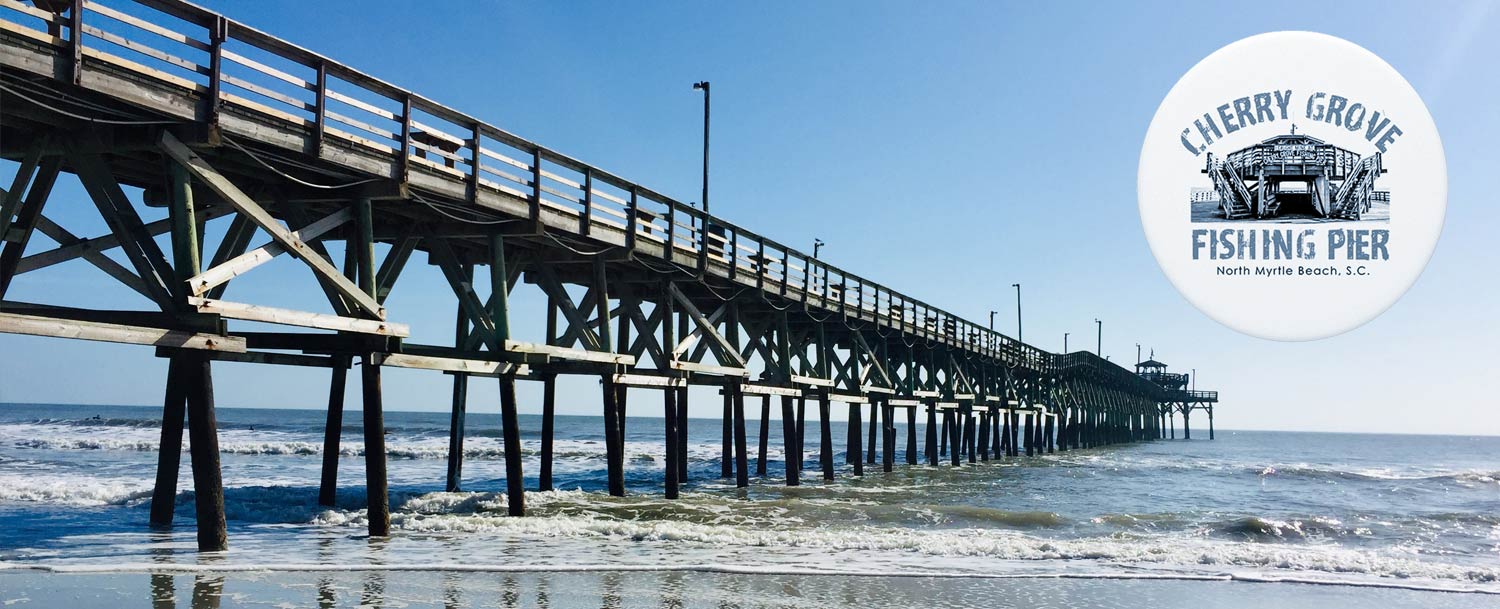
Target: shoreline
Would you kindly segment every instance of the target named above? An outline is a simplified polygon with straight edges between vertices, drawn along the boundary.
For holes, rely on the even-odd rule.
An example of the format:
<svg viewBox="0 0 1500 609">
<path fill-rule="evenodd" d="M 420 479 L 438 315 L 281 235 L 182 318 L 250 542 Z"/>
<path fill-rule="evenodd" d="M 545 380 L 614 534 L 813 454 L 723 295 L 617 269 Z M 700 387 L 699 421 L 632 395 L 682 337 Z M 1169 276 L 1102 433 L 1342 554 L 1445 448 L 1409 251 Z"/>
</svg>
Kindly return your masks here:
<svg viewBox="0 0 1500 609">
<path fill-rule="evenodd" d="M 256 563 L 233 565 L 144 563 L 123 563 L 112 565 L 63 565 L 0 561 L 0 573 L 28 572 L 64 575 L 120 575 L 143 574 L 195 575 L 315 573 L 480 573 L 542 575 L 555 574 L 678 573 L 733 575 L 971 580 L 1047 580 L 1225 582 L 1263 584 L 1285 584 L 1500 596 L 1500 588 L 1493 589 L 1391 581 L 1364 581 L 1266 573 L 1151 573 L 1065 572 L 984 573 L 941 571 L 900 570 L 861 571 L 815 568 L 798 569 L 785 567 L 724 564 L 696 565 L 632 565 L 588 564 L 525 565 L 442 563 L 335 565 L 316 563 Z"/>
</svg>

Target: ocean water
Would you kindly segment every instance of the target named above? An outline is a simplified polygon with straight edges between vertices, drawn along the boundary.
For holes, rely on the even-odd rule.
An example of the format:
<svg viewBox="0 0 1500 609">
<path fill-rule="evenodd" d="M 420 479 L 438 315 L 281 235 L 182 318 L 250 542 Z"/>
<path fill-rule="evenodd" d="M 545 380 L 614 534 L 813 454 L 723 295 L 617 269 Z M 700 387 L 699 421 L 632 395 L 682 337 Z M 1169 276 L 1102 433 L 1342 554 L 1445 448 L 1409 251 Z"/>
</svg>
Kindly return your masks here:
<svg viewBox="0 0 1500 609">
<path fill-rule="evenodd" d="M 771 423 L 768 476 L 741 490 L 719 477 L 719 420 L 693 419 L 690 425 L 690 474 L 680 501 L 663 499 L 662 420 L 631 416 L 627 422 L 627 498 L 608 497 L 605 488 L 602 418 L 558 417 L 556 492 L 528 493 L 528 518 L 505 516 L 503 452 L 497 416 L 470 413 L 463 493 L 444 493 L 447 414 L 387 413 L 394 535 L 372 541 L 365 534 L 361 432 L 357 412 L 346 414 L 337 507 L 316 506 L 323 412 L 226 408 L 218 411 L 230 551 L 201 556 L 194 550 L 192 481 L 185 451 L 173 531 L 147 529 L 158 439 L 159 408 L 0 404 L 0 573 L 36 570 L 73 573 L 168 572 L 449 571 L 531 573 L 542 570 L 810 574 L 925 574 L 948 578 L 1063 577 L 1310 582 L 1476 592 L 1489 603 L 1500 593 L 1500 438 L 1224 431 L 1216 439 L 1170 440 L 1001 460 L 958 468 L 903 465 L 905 433 L 898 430 L 898 466 L 888 475 L 869 465 L 863 478 L 853 478 L 843 453 L 845 422 L 834 422 L 838 481 L 824 484 L 817 473 L 817 424 L 809 417 L 804 486 L 784 488 L 780 422 Z M 535 488 L 540 418 L 521 417 L 528 488 Z M 750 421 L 752 469 L 757 431 Z"/>
</svg>

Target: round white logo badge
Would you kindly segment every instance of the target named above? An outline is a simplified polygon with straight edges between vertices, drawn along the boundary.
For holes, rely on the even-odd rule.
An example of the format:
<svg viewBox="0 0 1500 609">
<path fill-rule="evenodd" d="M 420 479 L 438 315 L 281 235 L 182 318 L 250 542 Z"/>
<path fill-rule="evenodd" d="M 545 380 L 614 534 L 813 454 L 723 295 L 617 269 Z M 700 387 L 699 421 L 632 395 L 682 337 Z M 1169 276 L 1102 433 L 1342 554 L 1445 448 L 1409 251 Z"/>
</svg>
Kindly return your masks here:
<svg viewBox="0 0 1500 609">
<path fill-rule="evenodd" d="M 1392 67 L 1370 51 L 1348 41 L 1312 32 L 1276 32 L 1249 37 L 1217 50 L 1188 71 L 1168 93 L 1153 118 L 1142 149 L 1138 177 L 1139 208 L 1146 237 L 1159 264 L 1176 288 L 1203 313 L 1242 333 L 1275 340 L 1313 340 L 1355 329 L 1385 311 L 1412 285 L 1429 260 L 1441 231 L 1446 206 L 1447 180 L 1444 153 L 1434 122 L 1413 87 Z"/>
</svg>

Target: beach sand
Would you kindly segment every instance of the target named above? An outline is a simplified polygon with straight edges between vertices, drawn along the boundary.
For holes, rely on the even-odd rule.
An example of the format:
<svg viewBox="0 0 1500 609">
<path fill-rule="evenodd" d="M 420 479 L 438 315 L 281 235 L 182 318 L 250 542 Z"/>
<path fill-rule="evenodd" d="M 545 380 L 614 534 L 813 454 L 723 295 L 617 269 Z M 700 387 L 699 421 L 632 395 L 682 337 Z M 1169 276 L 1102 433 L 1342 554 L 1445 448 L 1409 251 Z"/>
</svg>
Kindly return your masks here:
<svg viewBox="0 0 1500 609">
<path fill-rule="evenodd" d="M 1160 609 L 1304 608 L 1335 609 L 1465 608 L 1500 607 L 1500 595 L 1308 584 L 1140 579 L 877 577 L 834 575 L 754 574 L 671 571 L 535 573 L 424 571 L 377 571 L 189 573 L 50 573 L 27 570 L 0 571 L 0 606 L 20 608 L 120 609 L 133 607 L 210 609 L 315 607 L 324 608 L 383 607 L 402 608 L 533 607 L 544 609 L 605 608 L 723 608 L 782 607 L 879 609 L 890 608 L 1026 607 L 1030 609 L 1145 607 Z"/>
</svg>

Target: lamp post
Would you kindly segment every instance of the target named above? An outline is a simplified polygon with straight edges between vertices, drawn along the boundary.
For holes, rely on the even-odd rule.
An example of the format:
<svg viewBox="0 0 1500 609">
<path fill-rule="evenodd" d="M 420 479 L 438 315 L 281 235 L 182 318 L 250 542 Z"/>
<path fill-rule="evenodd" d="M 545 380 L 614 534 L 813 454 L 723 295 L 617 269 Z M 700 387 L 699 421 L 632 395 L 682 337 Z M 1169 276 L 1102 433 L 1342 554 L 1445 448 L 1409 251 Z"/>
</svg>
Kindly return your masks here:
<svg viewBox="0 0 1500 609">
<path fill-rule="evenodd" d="M 709 146 L 710 122 L 710 84 L 707 80 L 692 84 L 693 90 L 702 90 L 704 94 L 704 113 L 702 187 L 701 200 L 705 215 L 709 212 Z"/>
<path fill-rule="evenodd" d="M 989 328 L 992 332 L 994 329 L 994 322 L 997 311 L 991 310 L 989 313 Z"/>
<path fill-rule="evenodd" d="M 1063 353 L 1068 353 L 1068 338 L 1070 333 L 1064 332 L 1064 348 Z"/>
<path fill-rule="evenodd" d="M 1096 350 L 1096 355 L 1102 356 L 1102 321 L 1097 318 L 1094 320 L 1097 325 Z"/>
<path fill-rule="evenodd" d="M 1196 369 L 1193 367 L 1192 372 L 1191 380 L 1192 384 L 1192 391 L 1196 392 Z"/>
<path fill-rule="evenodd" d="M 1018 342 L 1024 342 L 1023 338 L 1022 325 L 1021 289 L 1019 282 L 1012 285 L 1016 288 L 1017 300 L 1017 338 Z"/>
<path fill-rule="evenodd" d="M 1137 366 L 1138 368 L 1142 360 L 1141 359 L 1141 346 L 1139 342 L 1134 345 L 1137 347 Z"/>
<path fill-rule="evenodd" d="M 826 244 L 822 239 L 815 238 L 814 245 L 813 258 L 818 259 L 820 248 Z"/>
</svg>

